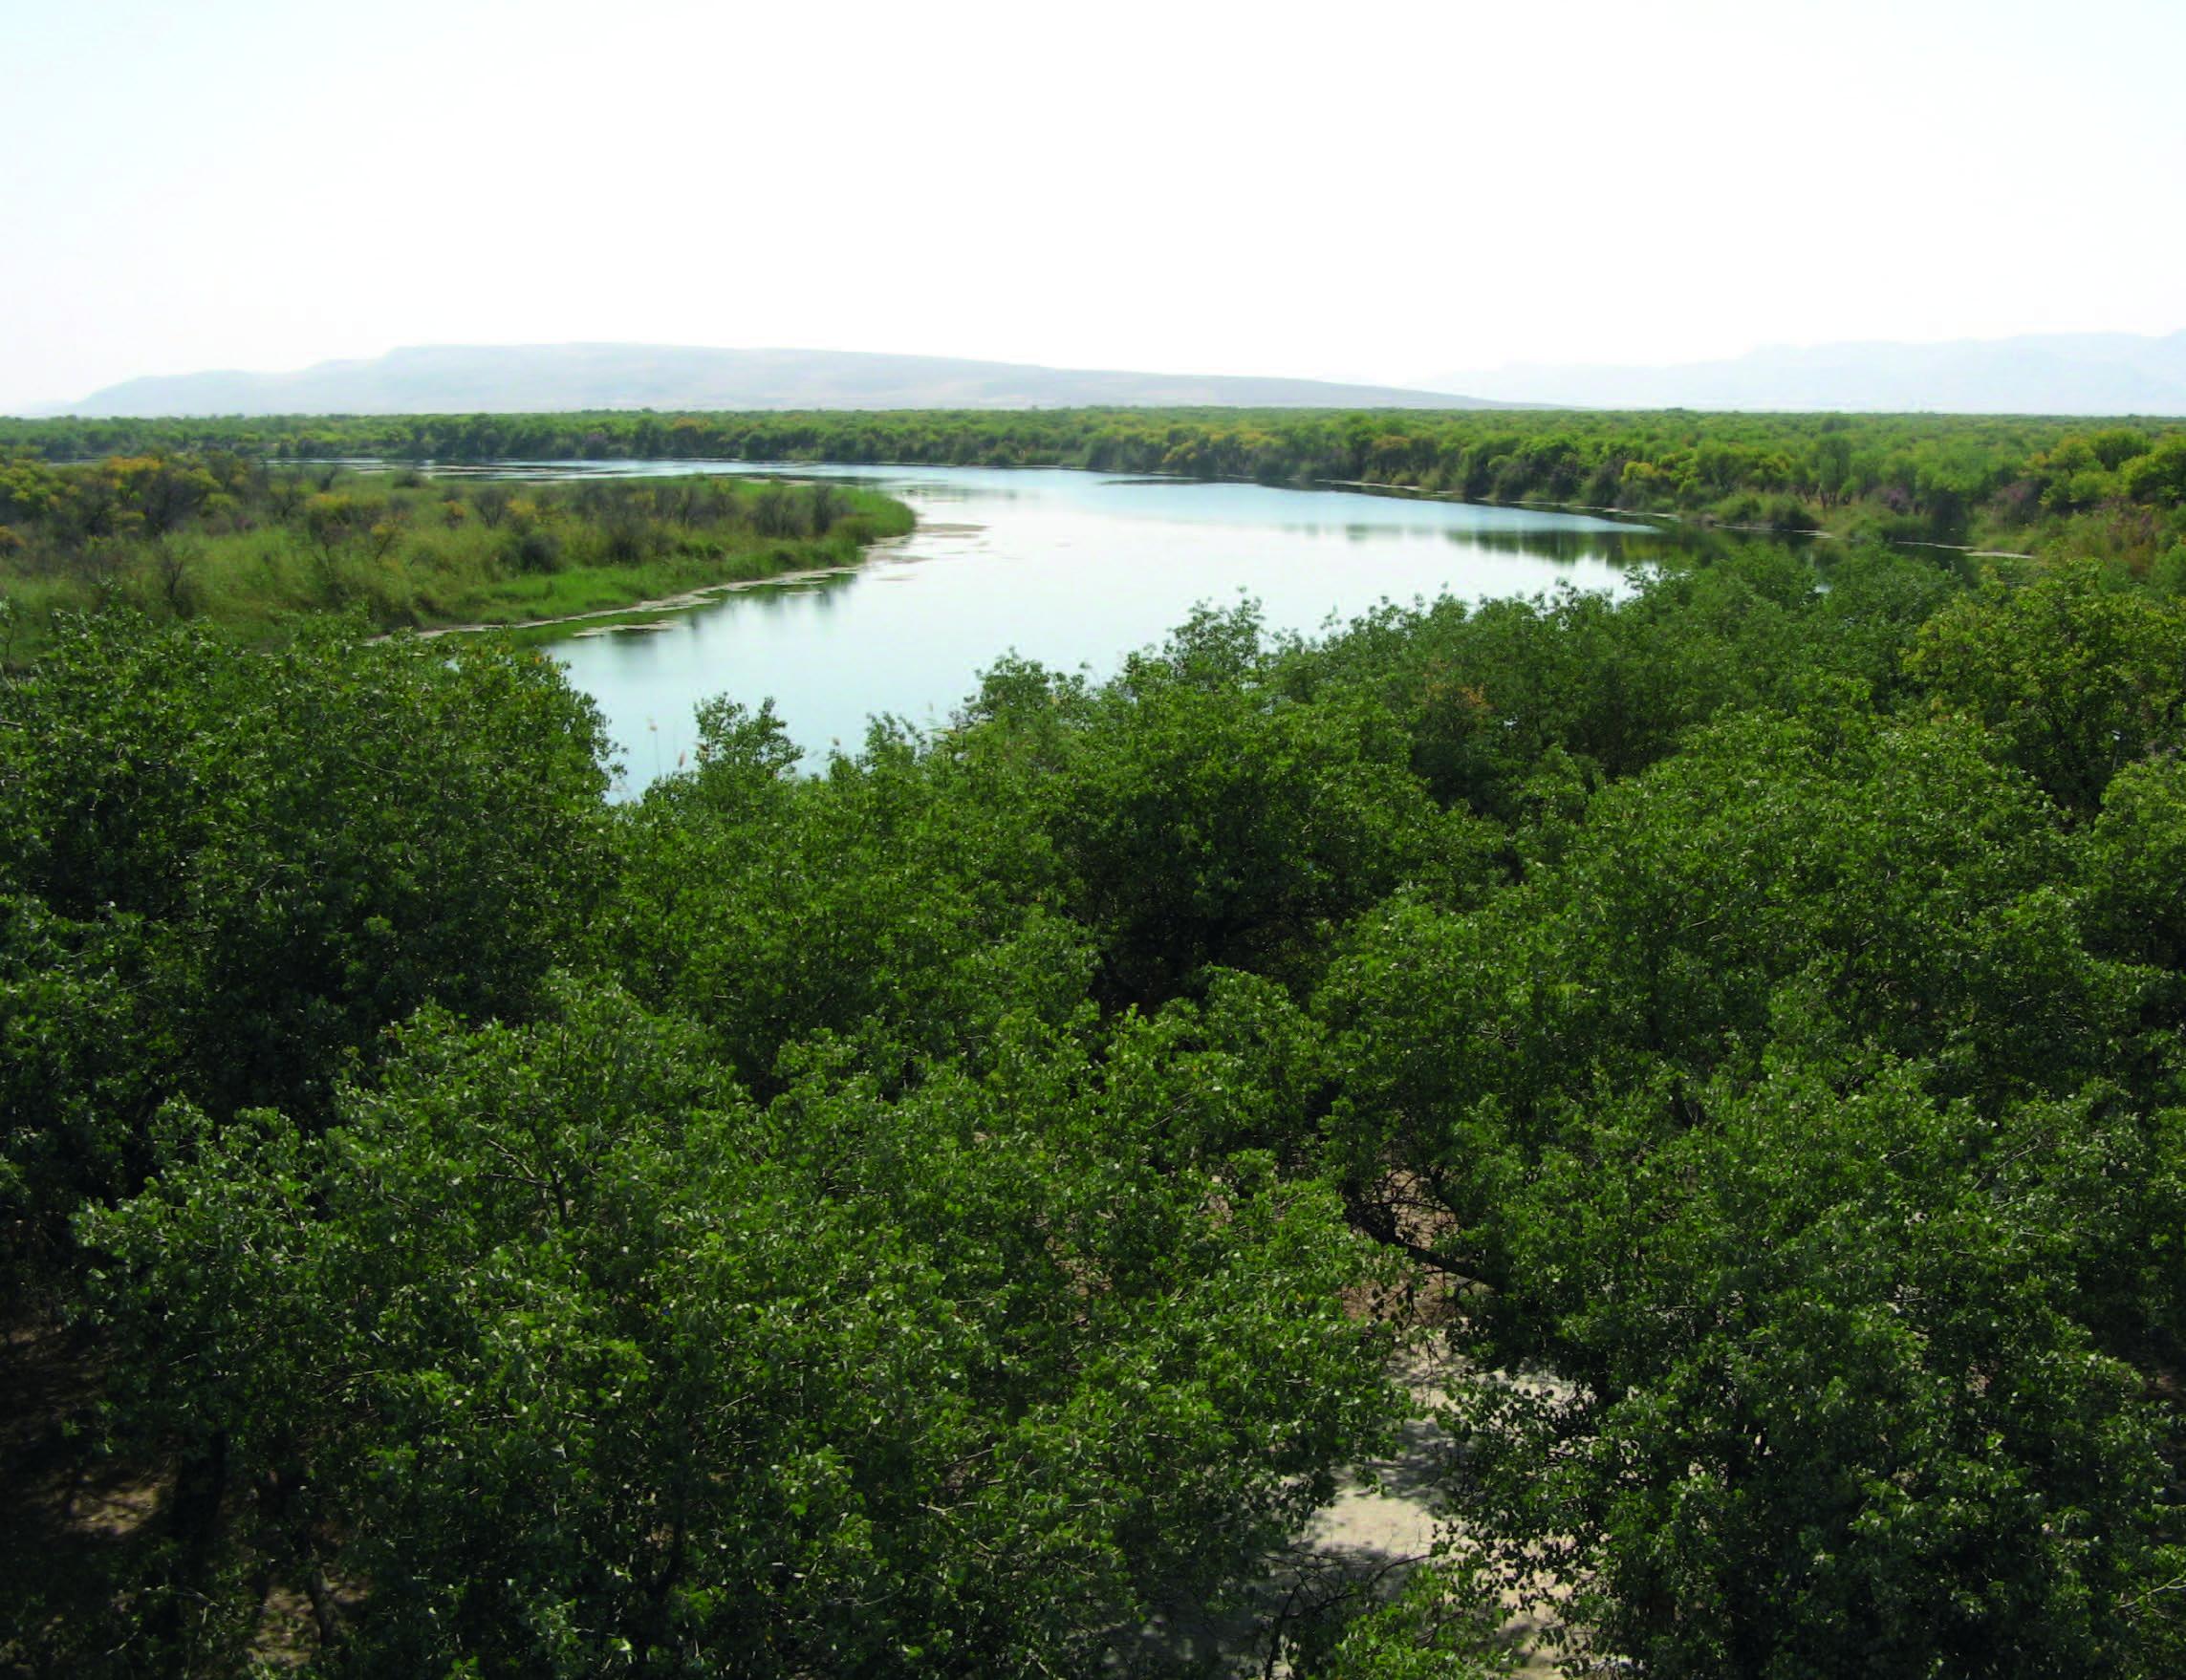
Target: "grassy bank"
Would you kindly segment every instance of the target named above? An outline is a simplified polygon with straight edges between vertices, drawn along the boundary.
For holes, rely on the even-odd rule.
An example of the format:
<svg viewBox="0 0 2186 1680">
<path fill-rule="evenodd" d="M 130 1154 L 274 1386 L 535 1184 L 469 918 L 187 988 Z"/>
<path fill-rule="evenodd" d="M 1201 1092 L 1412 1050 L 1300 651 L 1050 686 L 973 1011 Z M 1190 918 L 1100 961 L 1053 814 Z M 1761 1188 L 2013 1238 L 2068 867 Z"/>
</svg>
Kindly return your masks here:
<svg viewBox="0 0 2186 1680">
<path fill-rule="evenodd" d="M 20 662 L 49 642 L 57 616 L 124 608 L 158 620 L 196 620 L 249 644 L 284 641 L 303 617 L 331 612 L 359 614 L 377 631 L 523 624 L 606 613 L 730 584 L 855 563 L 868 543 L 911 529 L 910 509 L 876 493 L 833 485 L 692 477 L 544 484 L 433 479 L 412 470 L 359 472 L 328 464 L 305 471 L 219 456 L 121 458 L 59 469 L 17 461 L 0 469 L 0 658 Z"/>
</svg>

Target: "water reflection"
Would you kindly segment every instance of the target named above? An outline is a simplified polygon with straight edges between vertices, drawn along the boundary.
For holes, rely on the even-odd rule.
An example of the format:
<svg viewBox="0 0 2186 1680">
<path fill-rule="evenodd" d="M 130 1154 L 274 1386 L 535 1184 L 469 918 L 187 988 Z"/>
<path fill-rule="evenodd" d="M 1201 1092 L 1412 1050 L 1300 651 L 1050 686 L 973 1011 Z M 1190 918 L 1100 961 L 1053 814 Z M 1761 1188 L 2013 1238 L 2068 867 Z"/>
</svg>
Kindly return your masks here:
<svg viewBox="0 0 2186 1680">
<path fill-rule="evenodd" d="M 1531 594 L 1560 586 L 1620 591 L 1626 565 L 1660 553 L 1673 539 L 1648 528 L 1581 514 L 1331 490 L 1119 478 L 1068 470 L 617 462 L 502 463 L 459 471 L 535 479 L 703 472 L 809 478 L 869 485 L 906 501 L 920 513 L 920 528 L 853 573 L 738 592 L 686 618 L 686 634 L 592 637 L 556 645 L 574 681 L 596 699 L 622 751 L 626 790 L 649 781 L 695 745 L 691 708 L 717 693 L 752 704 L 770 697 L 807 755 L 863 741 L 869 717 L 886 712 L 918 726 L 941 725 L 976 686 L 978 673 L 1006 652 L 1103 677 L 1132 649 L 1158 640 L 1199 603 L 1256 599 L 1270 629 L 1311 633 L 1393 600 Z"/>
</svg>

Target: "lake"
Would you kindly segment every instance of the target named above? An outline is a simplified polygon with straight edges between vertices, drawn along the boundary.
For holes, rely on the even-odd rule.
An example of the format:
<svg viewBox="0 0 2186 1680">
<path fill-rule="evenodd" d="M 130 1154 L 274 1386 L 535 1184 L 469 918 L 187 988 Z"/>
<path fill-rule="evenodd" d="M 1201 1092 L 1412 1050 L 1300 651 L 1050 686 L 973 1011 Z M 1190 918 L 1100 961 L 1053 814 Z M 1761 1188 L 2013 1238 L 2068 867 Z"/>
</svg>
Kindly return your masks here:
<svg viewBox="0 0 2186 1680">
<path fill-rule="evenodd" d="M 836 746 L 855 751 L 874 715 L 890 713 L 924 729 L 942 724 L 977 686 L 978 674 L 1006 652 L 1098 678 L 1114 673 L 1127 652 L 1160 640 L 1199 604 L 1256 599 L 1270 629 L 1309 633 L 1393 600 L 1527 595 L 1563 586 L 1618 592 L 1630 562 L 1659 552 L 1668 539 L 1653 528 L 1568 512 L 1482 506 L 1343 490 L 1123 478 L 1062 469 L 762 466 L 737 463 L 540 463 L 491 469 L 511 476 L 734 472 L 846 479 L 901 499 L 917 511 L 920 528 L 850 574 L 746 590 L 679 617 L 669 630 L 597 635 L 554 644 L 574 684 L 598 701 L 623 763 L 617 788 L 626 795 L 684 762 L 695 743 L 694 704 L 718 694 L 753 705 L 769 697 L 811 764 Z"/>
</svg>

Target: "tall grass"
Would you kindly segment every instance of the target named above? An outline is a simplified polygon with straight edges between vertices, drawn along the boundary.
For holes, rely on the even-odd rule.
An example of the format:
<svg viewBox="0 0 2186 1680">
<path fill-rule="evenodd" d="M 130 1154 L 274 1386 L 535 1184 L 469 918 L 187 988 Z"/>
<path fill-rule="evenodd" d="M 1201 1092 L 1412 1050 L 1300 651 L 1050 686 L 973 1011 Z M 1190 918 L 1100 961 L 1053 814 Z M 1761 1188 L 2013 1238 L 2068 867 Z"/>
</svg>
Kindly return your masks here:
<svg viewBox="0 0 2186 1680">
<path fill-rule="evenodd" d="M 171 492 L 144 488 L 141 462 L 50 470 L 15 501 L 36 513 L 5 528 L 13 539 L 0 549 L 0 599 L 8 603 L 0 659 L 33 656 L 55 614 L 126 608 L 158 619 L 201 619 L 248 641 L 276 641 L 311 614 L 354 613 L 380 631 L 474 624 L 509 625 L 610 611 L 717 585 L 856 562 L 866 543 L 911 529 L 910 509 L 876 493 L 838 486 L 718 478 L 528 484 L 317 468 L 305 475 L 230 460 L 224 472 L 187 463 L 193 505 L 178 518 Z"/>
</svg>

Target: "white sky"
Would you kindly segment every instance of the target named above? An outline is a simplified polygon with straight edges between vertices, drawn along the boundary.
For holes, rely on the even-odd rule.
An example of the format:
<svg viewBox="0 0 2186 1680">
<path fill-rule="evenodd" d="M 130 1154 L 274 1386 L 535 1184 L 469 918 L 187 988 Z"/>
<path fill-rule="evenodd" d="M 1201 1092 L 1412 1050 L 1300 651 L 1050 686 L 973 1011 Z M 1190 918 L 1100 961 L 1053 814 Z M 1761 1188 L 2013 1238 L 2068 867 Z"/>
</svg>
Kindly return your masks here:
<svg viewBox="0 0 2186 1680">
<path fill-rule="evenodd" d="M 900 351 L 1135 369 L 1404 379 L 1506 361 L 1672 361 L 1786 342 L 2186 328 L 2186 0 L 1781 0 L 1499 4 L 1060 4 L 729 5 L 465 0 L 328 6 L 314 0 L 0 0 L 0 411 L 147 373 L 295 366 L 417 343 L 610 340 Z"/>
</svg>

